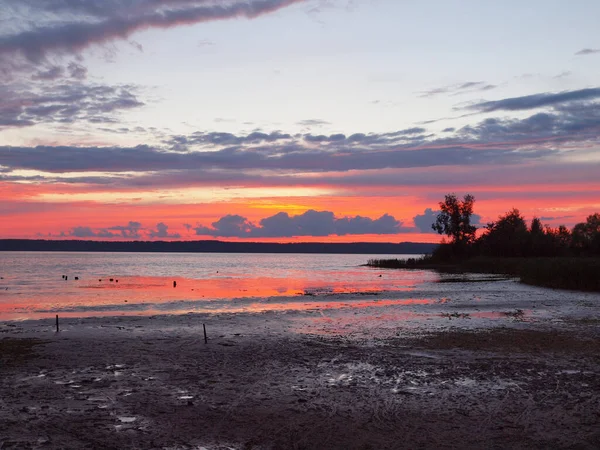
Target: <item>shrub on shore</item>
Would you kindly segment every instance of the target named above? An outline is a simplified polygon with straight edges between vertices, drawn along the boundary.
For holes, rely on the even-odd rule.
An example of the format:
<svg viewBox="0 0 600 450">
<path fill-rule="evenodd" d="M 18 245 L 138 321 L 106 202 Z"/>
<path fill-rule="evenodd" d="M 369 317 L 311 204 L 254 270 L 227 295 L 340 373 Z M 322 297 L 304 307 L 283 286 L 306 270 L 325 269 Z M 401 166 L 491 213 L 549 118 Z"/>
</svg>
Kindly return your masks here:
<svg viewBox="0 0 600 450">
<path fill-rule="evenodd" d="M 407 260 L 397 259 L 372 259 L 366 264 L 371 267 L 401 269 L 430 269 L 445 272 L 465 272 L 503 274 L 519 277 L 520 281 L 526 284 L 553 288 L 600 292 L 600 258 L 588 257 L 514 258 L 501 258 L 475 257 L 450 263 L 436 261 L 434 256 L 427 256 L 420 258 L 411 258 Z"/>
</svg>

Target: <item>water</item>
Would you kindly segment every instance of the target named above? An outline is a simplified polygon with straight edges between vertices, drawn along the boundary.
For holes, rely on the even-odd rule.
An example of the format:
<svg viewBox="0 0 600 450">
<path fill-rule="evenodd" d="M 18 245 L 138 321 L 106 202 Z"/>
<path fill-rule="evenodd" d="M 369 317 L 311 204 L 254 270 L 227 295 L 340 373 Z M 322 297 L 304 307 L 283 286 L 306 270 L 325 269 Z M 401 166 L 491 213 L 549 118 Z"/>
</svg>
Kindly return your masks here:
<svg viewBox="0 0 600 450">
<path fill-rule="evenodd" d="M 0 255 L 0 320 L 19 320 L 49 317 L 55 314 L 74 317 L 121 315 L 183 314 L 190 312 L 221 312 L 287 310 L 342 306 L 352 302 L 371 302 L 422 303 L 428 301 L 427 291 L 439 275 L 428 271 L 381 270 L 362 266 L 369 258 L 412 257 L 416 255 L 265 254 L 239 254 L 105 253 L 5 252 Z"/>
</svg>

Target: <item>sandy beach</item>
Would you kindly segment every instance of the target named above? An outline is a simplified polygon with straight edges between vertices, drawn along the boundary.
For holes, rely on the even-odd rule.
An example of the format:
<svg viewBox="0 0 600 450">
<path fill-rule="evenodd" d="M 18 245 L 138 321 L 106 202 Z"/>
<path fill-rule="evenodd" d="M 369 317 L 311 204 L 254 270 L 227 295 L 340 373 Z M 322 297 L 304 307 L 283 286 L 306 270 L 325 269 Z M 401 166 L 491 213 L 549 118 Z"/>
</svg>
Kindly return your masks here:
<svg viewBox="0 0 600 450">
<path fill-rule="evenodd" d="M 600 446 L 600 305 L 597 294 L 566 295 L 558 291 L 535 289 L 539 296 L 524 296 L 503 306 L 446 302 L 408 307 L 391 303 L 303 310 L 231 314 L 189 314 L 174 316 L 75 318 L 62 319 L 58 334 L 53 319 L 0 323 L 0 401 L 0 449 L 254 449 L 551 448 L 594 449 Z M 204 342 L 203 323 L 207 328 L 208 344 Z"/>
</svg>

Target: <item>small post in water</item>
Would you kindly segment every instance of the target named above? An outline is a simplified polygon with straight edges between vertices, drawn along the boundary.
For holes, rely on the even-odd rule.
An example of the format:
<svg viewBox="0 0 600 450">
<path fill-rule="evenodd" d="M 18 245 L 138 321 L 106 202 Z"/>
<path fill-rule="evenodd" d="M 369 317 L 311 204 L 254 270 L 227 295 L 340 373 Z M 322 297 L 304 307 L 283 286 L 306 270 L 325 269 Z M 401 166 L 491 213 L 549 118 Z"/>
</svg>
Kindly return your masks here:
<svg viewBox="0 0 600 450">
<path fill-rule="evenodd" d="M 204 338 L 205 344 L 207 344 L 207 337 L 206 328 L 205 324 L 203 324 Z"/>
<path fill-rule="evenodd" d="M 56 318 L 56 331 L 58 334 L 59 330 L 59 318 L 57 313 Z"/>
</svg>

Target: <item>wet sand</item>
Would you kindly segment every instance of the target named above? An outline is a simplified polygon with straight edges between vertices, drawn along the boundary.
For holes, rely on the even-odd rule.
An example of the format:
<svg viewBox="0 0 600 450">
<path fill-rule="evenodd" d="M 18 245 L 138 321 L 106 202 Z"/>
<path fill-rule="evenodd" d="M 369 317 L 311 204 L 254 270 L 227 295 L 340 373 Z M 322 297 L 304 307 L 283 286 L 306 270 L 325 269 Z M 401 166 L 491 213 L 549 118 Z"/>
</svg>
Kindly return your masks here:
<svg viewBox="0 0 600 450">
<path fill-rule="evenodd" d="M 570 301 L 548 303 L 556 291 L 540 290 L 533 305 L 528 299 L 506 301 L 504 307 L 452 307 L 446 304 L 405 306 L 388 304 L 329 309 L 232 314 L 192 314 L 172 316 L 63 319 L 60 333 L 55 333 L 53 320 L 0 323 L 0 448 L 5 449 L 202 449 L 291 449 L 540 448 L 599 449 L 600 445 L 600 303 L 597 296 L 572 297 Z M 529 314 L 546 304 L 549 313 Z M 205 345 L 202 324 L 206 324 L 209 340 Z"/>
</svg>

